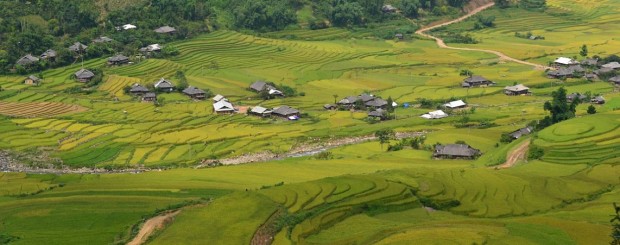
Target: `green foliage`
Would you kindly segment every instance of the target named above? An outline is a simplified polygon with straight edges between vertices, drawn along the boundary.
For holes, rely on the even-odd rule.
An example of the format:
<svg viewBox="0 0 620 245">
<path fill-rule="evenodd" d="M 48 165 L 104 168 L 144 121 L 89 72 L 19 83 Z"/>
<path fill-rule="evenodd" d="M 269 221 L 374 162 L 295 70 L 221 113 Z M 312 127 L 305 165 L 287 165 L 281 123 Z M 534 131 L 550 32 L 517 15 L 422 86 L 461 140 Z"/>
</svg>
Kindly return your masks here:
<svg viewBox="0 0 620 245">
<path fill-rule="evenodd" d="M 495 6 L 499 7 L 500 8 L 506 8 L 510 7 L 511 2 L 509 1 L 511 0 L 494 0 L 495 4 Z"/>
<path fill-rule="evenodd" d="M 588 51 L 587 44 L 586 46 L 585 44 L 581 46 L 580 51 L 580 55 L 583 57 L 587 57 L 588 55 Z"/>
<path fill-rule="evenodd" d="M 235 8 L 234 15 L 234 22 L 236 27 L 241 28 L 264 31 L 282 30 L 287 26 L 296 22 L 296 14 L 293 7 L 289 5 L 288 1 L 284 1 L 280 0 L 274 1 L 256 0 L 258 1 L 246 1 Z"/>
<path fill-rule="evenodd" d="M 500 138 L 500 142 L 505 143 L 509 143 L 513 141 L 515 139 L 509 134 L 511 133 L 503 133 Z"/>
<path fill-rule="evenodd" d="M 612 234 L 611 232 L 612 241 L 609 243 L 612 245 L 620 245 L 620 208 L 614 201 L 613 205 L 615 213 L 610 221 L 612 225 Z"/>
<path fill-rule="evenodd" d="M 400 5 L 400 9 L 405 16 L 411 18 L 418 18 L 419 16 L 419 11 L 421 7 L 421 4 L 419 0 L 401 0 Z"/>
<path fill-rule="evenodd" d="M 329 151 L 324 151 L 319 153 L 314 157 L 318 160 L 328 160 L 333 159 L 333 153 Z"/>
<path fill-rule="evenodd" d="M 596 114 L 597 110 L 596 109 L 593 105 L 589 105 L 587 109 L 587 113 L 590 114 Z"/>
<path fill-rule="evenodd" d="M 494 20 L 495 22 L 495 16 L 488 16 L 478 15 L 476 19 L 477 20 L 474 24 L 474 28 L 472 29 L 476 30 L 493 27 L 495 26 Z"/>
<path fill-rule="evenodd" d="M 467 69 L 461 69 L 459 73 L 460 76 L 466 76 L 468 77 L 473 76 L 474 73 L 471 70 Z"/>
<path fill-rule="evenodd" d="M 389 143 L 389 141 L 395 138 L 395 132 L 393 129 L 389 128 L 385 129 L 382 129 L 375 132 L 375 137 L 377 137 L 381 145 L 382 148 L 384 143 Z"/>
<path fill-rule="evenodd" d="M 519 7 L 527 10 L 538 11 L 544 11 L 546 8 L 546 0 L 520 0 L 518 5 Z"/>
<path fill-rule="evenodd" d="M 539 128 L 543 128 L 562 121 L 575 117 L 576 107 L 578 103 L 578 99 L 570 103 L 567 101 L 566 94 L 566 90 L 564 87 L 560 87 L 557 91 L 552 92 L 552 101 L 546 101 L 543 107 L 545 111 L 549 111 L 551 115 L 546 117 L 540 122 Z"/>
<path fill-rule="evenodd" d="M 545 154 L 544 149 L 534 144 L 531 144 L 527 155 L 528 160 L 534 160 L 542 158 Z"/>
<path fill-rule="evenodd" d="M 19 240 L 19 237 L 13 236 L 6 234 L 0 234 L 0 244 L 9 244 L 15 242 Z"/>
</svg>

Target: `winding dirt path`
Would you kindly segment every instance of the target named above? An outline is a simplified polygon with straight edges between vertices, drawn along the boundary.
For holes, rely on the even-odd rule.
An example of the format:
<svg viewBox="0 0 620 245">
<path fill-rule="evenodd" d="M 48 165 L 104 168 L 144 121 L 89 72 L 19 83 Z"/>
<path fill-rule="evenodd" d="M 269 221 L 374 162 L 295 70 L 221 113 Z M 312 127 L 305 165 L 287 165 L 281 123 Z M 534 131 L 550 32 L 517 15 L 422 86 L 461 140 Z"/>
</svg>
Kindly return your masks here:
<svg viewBox="0 0 620 245">
<path fill-rule="evenodd" d="M 508 154 L 506 161 L 506 162 L 500 165 L 493 167 L 496 169 L 505 169 L 510 168 L 516 165 L 516 163 L 522 160 L 526 159 L 526 155 L 528 151 L 530 144 L 530 140 L 527 140 L 524 142 L 517 148 Z"/>
<path fill-rule="evenodd" d="M 460 22 L 482 11 L 495 5 L 496 3 L 492 2 L 481 6 L 474 9 L 465 15 L 453 20 L 445 22 L 436 23 L 422 28 L 417 31 L 416 30 L 416 34 L 429 38 L 434 39 L 439 47 L 448 49 L 470 51 L 474 51 L 490 53 L 498 56 L 500 60 L 505 61 L 509 61 L 531 66 L 538 70 L 553 69 L 550 67 L 521 60 L 510 57 L 501 52 L 492 50 L 481 49 L 473 48 L 469 48 L 453 47 L 446 45 L 443 39 L 425 33 L 425 32 L 441 27 Z M 413 24 L 414 20 L 409 19 Z"/>
<path fill-rule="evenodd" d="M 151 235 L 156 231 L 162 229 L 166 224 L 170 223 L 175 216 L 180 213 L 180 209 L 172 212 L 168 212 L 158 216 L 153 217 L 145 222 L 140 229 L 139 233 L 135 236 L 133 240 L 126 244 L 128 245 L 140 245 L 144 243 L 149 237 Z"/>
</svg>

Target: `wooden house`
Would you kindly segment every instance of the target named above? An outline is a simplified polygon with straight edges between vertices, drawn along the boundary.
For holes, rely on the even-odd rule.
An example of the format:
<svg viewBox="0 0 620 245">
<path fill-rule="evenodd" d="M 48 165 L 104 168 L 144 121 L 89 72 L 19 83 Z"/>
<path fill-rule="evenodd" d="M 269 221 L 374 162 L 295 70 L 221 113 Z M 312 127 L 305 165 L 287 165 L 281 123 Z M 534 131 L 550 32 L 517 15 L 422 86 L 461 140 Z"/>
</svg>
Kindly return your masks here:
<svg viewBox="0 0 620 245">
<path fill-rule="evenodd" d="M 481 155 L 481 151 L 470 146 L 465 144 L 449 144 L 447 145 L 436 145 L 434 152 L 433 157 L 437 158 L 450 159 L 474 159 Z"/>
</svg>

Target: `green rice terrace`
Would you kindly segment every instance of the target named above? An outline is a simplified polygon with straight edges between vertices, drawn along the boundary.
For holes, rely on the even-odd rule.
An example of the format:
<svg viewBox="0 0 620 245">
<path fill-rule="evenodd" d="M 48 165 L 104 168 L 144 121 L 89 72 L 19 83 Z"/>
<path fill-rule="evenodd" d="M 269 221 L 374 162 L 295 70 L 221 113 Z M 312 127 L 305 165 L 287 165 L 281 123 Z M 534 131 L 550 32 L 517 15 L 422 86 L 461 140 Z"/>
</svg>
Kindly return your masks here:
<svg viewBox="0 0 620 245">
<path fill-rule="evenodd" d="M 87 59 L 25 75 L 10 73 L 0 78 L 0 244 L 356 244 L 614 244 L 612 233 L 620 221 L 613 221 L 615 202 L 620 204 L 620 65 L 613 67 L 620 53 L 620 0 L 547 0 L 544 12 L 490 5 L 491 1 L 473 1 L 481 12 L 459 22 L 429 30 L 426 34 L 446 40 L 447 46 L 465 49 L 440 48 L 434 40 L 412 33 L 390 39 L 374 38 L 364 28 L 294 28 L 256 33 L 223 28 L 161 45 L 175 47 L 179 54 L 163 57 L 144 55 L 118 66 L 106 57 Z M 75 73 L 84 68 L 93 72 L 97 83 L 81 83 Z M 122 1 L 96 1 L 110 9 L 126 8 Z M 450 42 L 457 34 L 475 39 L 475 43 Z M 494 51 L 525 62 L 520 64 L 481 50 Z M 598 58 L 593 64 L 581 63 L 579 71 L 572 62 Z M 493 16 L 493 24 L 483 28 L 485 17 Z M 187 86 L 198 88 L 203 93 L 191 93 Z M 171 92 L 160 84 L 172 82 Z M 298 18 L 312 9 L 301 8 Z"/>
</svg>

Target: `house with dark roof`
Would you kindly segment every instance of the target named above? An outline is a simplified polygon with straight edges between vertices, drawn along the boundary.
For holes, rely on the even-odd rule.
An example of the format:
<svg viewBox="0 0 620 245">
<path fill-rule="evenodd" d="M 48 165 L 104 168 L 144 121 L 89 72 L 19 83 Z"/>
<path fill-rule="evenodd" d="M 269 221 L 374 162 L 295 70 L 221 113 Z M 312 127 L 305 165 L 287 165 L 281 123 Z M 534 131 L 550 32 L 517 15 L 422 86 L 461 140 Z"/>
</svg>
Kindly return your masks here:
<svg viewBox="0 0 620 245">
<path fill-rule="evenodd" d="M 614 72 L 614 70 L 610 68 L 601 68 L 596 70 L 595 69 L 594 74 L 595 74 L 599 76 L 608 74 Z"/>
<path fill-rule="evenodd" d="M 373 118 L 377 118 L 381 120 L 385 120 L 386 119 L 388 114 L 386 110 L 381 109 L 378 109 L 371 111 L 368 113 L 368 117 Z"/>
<path fill-rule="evenodd" d="M 162 91 L 166 92 L 170 92 L 174 91 L 175 87 L 172 82 L 163 78 L 160 79 L 160 80 L 154 83 L 154 87 L 159 90 Z"/>
<path fill-rule="evenodd" d="M 163 26 L 153 30 L 157 33 L 162 34 L 172 34 L 176 32 L 176 29 L 172 27 L 168 26 Z"/>
<path fill-rule="evenodd" d="M 40 55 L 40 58 L 44 60 L 50 59 L 51 60 L 55 60 L 56 56 L 57 56 L 57 52 L 56 51 L 52 49 L 48 49 Z"/>
<path fill-rule="evenodd" d="M 467 88 L 474 87 L 478 87 L 491 86 L 495 84 L 494 82 L 487 79 L 481 76 L 471 76 L 467 78 L 461 83 L 462 87 Z"/>
<path fill-rule="evenodd" d="M 251 84 L 249 88 L 254 91 L 259 93 L 264 91 L 277 90 L 275 89 L 277 88 L 270 84 L 265 81 L 260 80 Z"/>
<path fill-rule="evenodd" d="M 344 106 L 352 106 L 359 100 L 360 100 L 358 96 L 348 96 L 343 99 L 337 102 L 337 104 Z"/>
<path fill-rule="evenodd" d="M 147 102 L 153 102 L 157 100 L 156 93 L 152 92 L 148 92 L 147 94 L 146 92 L 142 98 L 142 101 Z"/>
<path fill-rule="evenodd" d="M 369 107 L 377 109 L 379 108 L 383 108 L 387 107 L 388 103 L 387 101 L 380 98 L 375 98 L 365 103 L 366 106 Z"/>
<path fill-rule="evenodd" d="M 182 92 L 186 95 L 193 99 L 200 100 L 201 100 L 205 99 L 206 95 L 205 91 L 202 90 L 198 88 L 192 86 L 188 86 L 190 87 L 185 88 Z"/>
<path fill-rule="evenodd" d="M 94 73 L 86 69 L 83 68 L 78 71 L 74 73 L 76 79 L 80 82 L 87 82 L 91 80 L 95 75 Z"/>
<path fill-rule="evenodd" d="M 474 159 L 481 155 L 481 151 L 470 146 L 465 144 L 457 144 L 439 145 L 439 144 L 435 146 L 433 157 L 437 158 L 450 159 Z"/>
<path fill-rule="evenodd" d="M 602 68 L 607 68 L 611 69 L 616 70 L 620 69 L 620 63 L 618 62 L 612 62 L 602 65 Z"/>
<path fill-rule="evenodd" d="M 557 70 L 552 70 L 547 72 L 547 76 L 550 78 L 555 78 L 560 79 L 578 77 L 585 72 L 585 69 L 579 65 L 572 65 L 574 66 L 562 67 Z"/>
<path fill-rule="evenodd" d="M 96 43 L 104 43 L 111 42 L 114 40 L 110 38 L 105 36 L 101 36 L 101 37 L 96 38 L 91 42 Z"/>
<path fill-rule="evenodd" d="M 273 111 L 261 106 L 254 106 L 249 112 L 248 110 L 248 114 L 264 117 L 268 117 L 271 116 L 272 112 Z"/>
<path fill-rule="evenodd" d="M 620 85 L 620 75 L 616 75 L 618 76 L 615 76 L 609 79 L 608 81 L 613 83 L 617 85 Z"/>
<path fill-rule="evenodd" d="M 599 80 L 598 74 L 597 76 L 595 73 L 588 73 L 586 74 L 585 74 L 583 78 L 584 78 L 589 81 L 592 81 Z"/>
<path fill-rule="evenodd" d="M 41 82 L 43 80 L 33 75 L 29 75 L 24 81 L 24 84 L 29 85 L 39 85 Z"/>
<path fill-rule="evenodd" d="M 580 62 L 582 66 L 588 66 L 593 67 L 598 65 L 598 59 L 593 58 L 589 58 L 587 59 L 586 59 Z"/>
<path fill-rule="evenodd" d="M 372 95 L 366 94 L 364 93 L 359 96 L 359 99 L 365 103 L 366 103 L 375 99 L 376 98 Z"/>
<path fill-rule="evenodd" d="M 129 58 L 121 54 L 118 54 L 118 55 L 111 57 L 108 60 L 108 64 L 111 65 L 120 65 L 129 63 Z"/>
<path fill-rule="evenodd" d="M 79 42 L 76 42 L 68 48 L 70 51 L 75 52 L 82 52 L 86 50 L 88 46 L 85 45 Z"/>
<path fill-rule="evenodd" d="M 566 96 L 568 102 L 572 102 L 576 100 L 579 100 L 579 102 L 583 102 L 586 101 L 587 97 L 588 96 L 578 93 L 572 93 Z"/>
<path fill-rule="evenodd" d="M 519 85 L 512 86 L 508 86 L 504 88 L 504 93 L 507 95 L 526 95 L 530 94 L 529 89 L 529 88 L 521 84 L 517 84 Z"/>
<path fill-rule="evenodd" d="M 323 107 L 324 109 L 329 110 L 333 110 L 337 109 L 337 105 L 335 104 L 325 104 Z"/>
<path fill-rule="evenodd" d="M 129 91 L 131 94 L 135 95 L 140 96 L 144 94 L 149 92 L 149 90 L 145 87 L 137 83 L 133 85 Z"/>
<path fill-rule="evenodd" d="M 605 100 L 602 96 L 597 96 L 593 98 L 592 98 L 590 102 L 594 104 L 605 104 L 606 101 Z"/>
<path fill-rule="evenodd" d="M 522 128 L 512 132 L 509 134 L 512 139 L 518 139 L 522 137 L 523 136 L 531 134 L 533 131 L 533 127 L 529 126 L 528 127 Z"/>
<path fill-rule="evenodd" d="M 404 39 L 404 35 L 401 33 L 397 33 L 395 34 L 395 38 L 397 38 L 399 40 L 403 40 Z"/>
<path fill-rule="evenodd" d="M 16 61 L 16 64 L 23 66 L 28 66 L 33 64 L 39 61 L 39 58 L 35 57 L 30 54 L 27 54 Z"/>
<path fill-rule="evenodd" d="M 300 111 L 298 110 L 285 105 L 279 107 L 277 107 L 272 110 L 272 114 L 278 116 L 286 118 L 297 117 L 299 117 L 300 113 Z"/>
</svg>

